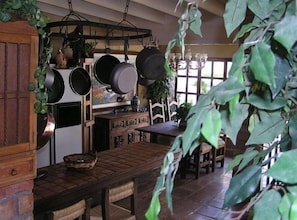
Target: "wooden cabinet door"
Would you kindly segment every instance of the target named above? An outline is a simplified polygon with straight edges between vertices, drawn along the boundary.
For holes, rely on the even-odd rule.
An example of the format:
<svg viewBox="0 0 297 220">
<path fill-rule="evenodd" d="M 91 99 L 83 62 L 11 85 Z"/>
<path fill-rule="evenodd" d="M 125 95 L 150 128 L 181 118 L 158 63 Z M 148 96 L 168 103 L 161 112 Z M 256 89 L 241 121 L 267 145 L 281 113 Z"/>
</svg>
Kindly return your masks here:
<svg viewBox="0 0 297 220">
<path fill-rule="evenodd" d="M 37 136 L 36 131 L 36 115 L 34 112 L 34 93 L 29 91 L 28 88 L 29 82 L 34 81 L 34 72 L 37 66 L 38 58 L 38 37 L 36 29 L 28 24 L 27 22 L 14 22 L 4 23 L 0 22 L 0 106 L 0 156 L 15 154 L 22 152 L 33 150 L 36 148 L 36 140 Z"/>
</svg>

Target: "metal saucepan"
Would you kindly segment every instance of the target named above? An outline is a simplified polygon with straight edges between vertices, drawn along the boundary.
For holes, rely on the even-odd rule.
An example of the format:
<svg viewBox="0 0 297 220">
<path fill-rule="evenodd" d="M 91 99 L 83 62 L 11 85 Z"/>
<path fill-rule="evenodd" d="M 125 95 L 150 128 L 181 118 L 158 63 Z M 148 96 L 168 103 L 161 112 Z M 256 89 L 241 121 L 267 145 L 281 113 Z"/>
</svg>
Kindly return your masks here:
<svg viewBox="0 0 297 220">
<path fill-rule="evenodd" d="M 139 52 L 136 58 L 136 66 L 138 74 L 141 75 L 145 78 L 151 80 L 157 80 L 161 78 L 166 72 L 164 66 L 165 62 L 165 58 L 163 54 L 155 47 L 146 47 L 141 51 Z"/>
<path fill-rule="evenodd" d="M 71 89 L 78 95 L 86 95 L 90 92 L 91 86 L 91 79 L 87 71 L 84 69 L 80 67 L 77 67 L 73 69 L 70 74 L 69 79 Z"/>
<path fill-rule="evenodd" d="M 103 84 L 111 85 L 110 84 L 110 76 L 115 66 L 121 62 L 115 57 L 111 55 L 107 54 L 98 59 L 94 64 L 94 75 L 97 81 Z"/>
<path fill-rule="evenodd" d="M 135 68 L 132 64 L 126 63 L 120 63 L 114 68 L 110 77 L 111 85 L 112 90 L 117 93 L 120 94 L 125 94 L 133 90 L 137 82 L 137 72 Z"/>
<path fill-rule="evenodd" d="M 124 46 L 124 48 L 125 62 L 116 65 L 112 72 L 110 77 L 111 87 L 113 91 L 119 94 L 125 94 L 133 90 L 136 85 L 137 81 L 137 72 L 135 68 L 132 64 L 129 63 L 128 52 L 128 39 L 125 39 Z"/>
<path fill-rule="evenodd" d="M 48 113 L 46 114 L 38 114 L 37 117 L 37 149 L 39 149 L 43 147 L 50 139 L 54 131 L 55 127 L 55 121 L 53 115 L 48 110 Z"/>
</svg>

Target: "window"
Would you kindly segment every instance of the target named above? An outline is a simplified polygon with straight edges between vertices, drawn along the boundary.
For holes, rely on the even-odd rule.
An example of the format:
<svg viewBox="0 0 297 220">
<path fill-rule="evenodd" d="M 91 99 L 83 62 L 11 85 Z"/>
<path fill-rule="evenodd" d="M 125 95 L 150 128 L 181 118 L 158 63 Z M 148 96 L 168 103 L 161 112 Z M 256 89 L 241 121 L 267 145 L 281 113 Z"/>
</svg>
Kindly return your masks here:
<svg viewBox="0 0 297 220">
<path fill-rule="evenodd" d="M 177 72 L 176 85 L 176 92 L 175 96 L 179 103 L 189 102 L 194 105 L 197 101 L 200 94 L 204 94 L 208 92 L 212 86 L 217 85 L 222 82 L 226 79 L 232 63 L 230 59 L 219 59 L 209 58 L 205 64 L 204 68 L 200 69 L 194 68 L 198 65 L 192 62 L 187 65 L 184 63 L 180 64 Z"/>
</svg>

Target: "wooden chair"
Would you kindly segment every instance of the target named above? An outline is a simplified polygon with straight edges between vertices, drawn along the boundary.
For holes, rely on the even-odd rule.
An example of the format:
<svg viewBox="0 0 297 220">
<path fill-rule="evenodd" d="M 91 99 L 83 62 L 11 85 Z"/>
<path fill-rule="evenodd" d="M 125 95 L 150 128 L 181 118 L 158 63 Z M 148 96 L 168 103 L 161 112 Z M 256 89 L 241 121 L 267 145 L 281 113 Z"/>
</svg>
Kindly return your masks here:
<svg viewBox="0 0 297 220">
<path fill-rule="evenodd" d="M 167 120 L 169 121 L 173 120 L 173 118 L 176 114 L 176 110 L 178 106 L 178 105 L 177 101 L 173 100 L 174 99 L 170 100 L 169 98 L 166 98 L 166 106 L 167 116 Z"/>
<path fill-rule="evenodd" d="M 166 122 L 165 121 L 165 113 L 164 102 L 162 98 L 160 102 L 158 102 L 152 103 L 152 100 L 148 100 L 149 102 L 149 110 L 150 124 L 152 125 L 156 123 Z"/>
<path fill-rule="evenodd" d="M 156 123 L 161 123 L 166 121 L 165 108 L 163 99 L 161 99 L 160 102 L 152 103 L 151 99 L 150 101 L 149 99 L 149 110 L 150 124 L 152 125 Z M 170 145 L 173 143 L 174 139 L 174 138 L 162 136 L 163 135 L 156 135 L 150 134 L 150 142 L 152 142 L 165 145 Z"/>
<path fill-rule="evenodd" d="M 219 162 L 220 162 L 221 167 L 224 167 L 225 156 L 226 148 L 226 135 L 223 133 L 221 133 L 218 142 L 218 148 L 214 148 L 213 146 L 212 159 L 212 172 L 214 172 L 216 167 L 216 163 Z"/>
<path fill-rule="evenodd" d="M 65 208 L 49 212 L 48 217 L 49 220 L 70 220 L 79 219 L 86 220 L 90 220 L 90 207 L 91 199 L 87 200 L 85 200 L 83 199 L 76 203 L 66 207 Z"/>
<path fill-rule="evenodd" d="M 89 219 L 94 220 L 131 220 L 136 219 L 135 214 L 137 202 L 137 186 L 134 180 L 111 188 L 107 188 L 103 189 L 102 198 L 102 206 L 100 205 L 93 207 L 90 212 L 91 218 Z M 130 202 L 129 207 L 125 207 L 121 206 L 118 202 L 126 198 L 130 198 Z"/>
<path fill-rule="evenodd" d="M 188 162 L 187 160 L 189 170 L 193 169 L 194 167 L 195 178 L 198 179 L 200 175 L 200 172 L 201 168 L 205 168 L 206 169 L 206 173 L 209 173 L 210 168 L 212 160 L 212 146 L 209 144 L 204 142 L 200 144 L 200 147 L 195 150 L 192 155 L 188 155 L 187 158 Z"/>
</svg>

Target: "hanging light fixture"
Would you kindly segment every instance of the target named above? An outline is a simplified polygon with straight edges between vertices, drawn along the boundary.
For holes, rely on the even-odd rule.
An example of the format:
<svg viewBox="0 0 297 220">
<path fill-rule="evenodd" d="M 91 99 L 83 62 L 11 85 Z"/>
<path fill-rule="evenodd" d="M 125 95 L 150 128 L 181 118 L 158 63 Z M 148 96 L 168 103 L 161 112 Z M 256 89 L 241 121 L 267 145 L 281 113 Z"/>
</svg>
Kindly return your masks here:
<svg viewBox="0 0 297 220">
<path fill-rule="evenodd" d="M 183 57 L 181 53 L 171 53 L 170 56 L 170 65 L 171 69 L 175 71 L 180 70 L 189 69 L 196 70 L 201 69 L 204 67 L 208 57 L 206 53 L 195 53 L 194 56 L 189 48 L 188 50 L 184 57 Z"/>
</svg>

